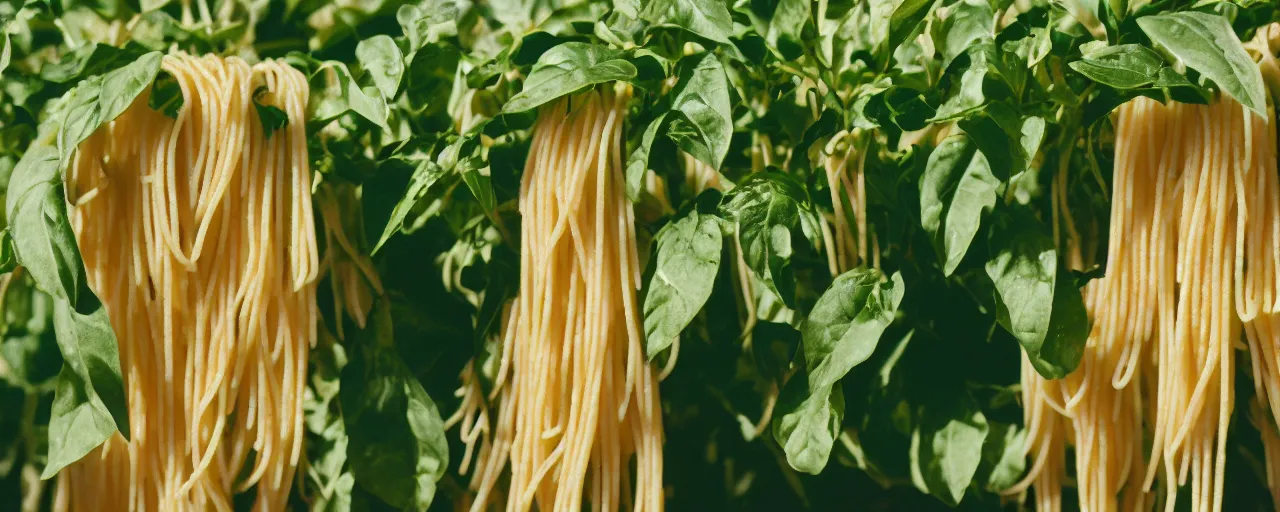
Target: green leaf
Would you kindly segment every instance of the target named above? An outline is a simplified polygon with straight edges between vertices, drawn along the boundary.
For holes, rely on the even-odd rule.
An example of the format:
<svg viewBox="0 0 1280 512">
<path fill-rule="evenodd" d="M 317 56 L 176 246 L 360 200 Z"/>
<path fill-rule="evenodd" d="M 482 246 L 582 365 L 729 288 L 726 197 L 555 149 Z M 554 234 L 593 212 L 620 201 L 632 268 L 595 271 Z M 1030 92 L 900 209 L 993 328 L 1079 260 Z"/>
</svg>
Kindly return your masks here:
<svg viewBox="0 0 1280 512">
<path fill-rule="evenodd" d="M 1058 279 L 1058 259 L 1054 243 L 1030 211 L 1023 211 L 1016 215 L 1002 216 L 991 231 L 989 243 L 992 258 L 986 265 L 986 271 L 996 288 L 997 319 L 1022 345 L 1030 362 L 1045 378 L 1061 378 L 1077 368 L 1087 338 L 1089 322 L 1083 306 L 1083 300 L 1069 278 Z"/>
<path fill-rule="evenodd" d="M 454 0 L 438 0 L 429 2 L 421 2 L 422 7 L 410 4 L 400 6 L 396 13 L 396 18 L 409 42 L 410 52 L 429 44 L 439 42 L 442 38 L 457 36 L 457 28 L 458 6 Z"/>
<path fill-rule="evenodd" d="M 795 470 L 817 475 L 825 468 L 835 441 L 840 434 L 845 410 L 845 402 L 842 388 L 838 386 L 826 386 L 811 390 L 805 372 L 801 369 L 787 381 L 779 396 L 773 426 L 773 434 L 776 441 L 783 449 L 789 465 Z"/>
<path fill-rule="evenodd" d="M 0 27 L 0 75 L 6 70 L 10 63 L 12 50 L 9 35 L 2 24 Z"/>
<path fill-rule="evenodd" d="M 985 0 L 965 0 L 948 6 L 946 17 L 933 25 L 932 38 L 938 51 L 943 56 L 942 65 L 944 69 L 955 59 L 977 43 L 995 41 L 995 17 L 991 5 Z"/>
<path fill-rule="evenodd" d="M 924 407 L 920 413 L 920 423 L 912 434 L 910 456 L 913 479 L 924 485 L 924 489 L 951 507 L 957 507 L 974 477 L 982 458 L 984 444 L 989 432 L 988 421 L 967 393 L 957 400 L 937 399 Z"/>
<path fill-rule="evenodd" d="M 429 44 L 419 49 L 409 56 L 410 61 L 405 78 L 405 97 L 408 101 L 409 110 L 418 116 L 440 116 L 445 115 L 461 55 L 457 48 L 446 44 Z"/>
<path fill-rule="evenodd" d="M 1226 18 L 1219 15 L 1196 12 L 1175 12 L 1142 17 L 1137 19 L 1137 23 L 1154 42 L 1163 46 L 1187 65 L 1218 85 L 1224 92 L 1261 116 L 1266 116 L 1266 93 L 1260 69 L 1247 52 Z"/>
<path fill-rule="evenodd" d="M 728 37 L 733 34 L 733 23 L 726 4 L 723 0 L 650 0 L 639 14 L 639 18 L 648 22 L 654 26 L 682 29 L 701 37 L 725 45 L 732 45 Z"/>
<path fill-rule="evenodd" d="M 268 89 L 265 85 L 257 87 L 253 94 L 253 103 L 261 124 L 263 128 L 265 137 L 269 139 L 274 132 L 285 127 L 288 123 L 288 115 L 284 111 L 277 107 L 272 105 L 265 105 L 260 102 L 262 95 L 270 93 Z"/>
<path fill-rule="evenodd" d="M 600 83 L 629 80 L 637 76 L 638 71 L 634 65 L 623 57 L 622 52 L 587 43 L 569 42 L 555 47 L 542 54 L 528 76 L 520 93 L 510 99 L 503 107 L 503 113 L 514 113 L 528 111 L 561 97 Z"/>
<path fill-rule="evenodd" d="M 993 175 L 987 159 L 968 135 L 961 134 L 948 137 L 929 157 L 924 173 L 920 179 L 921 225 L 929 234 L 938 253 L 944 274 L 950 276 L 967 252 L 980 226 L 983 213 L 992 209 L 996 203 L 996 188 L 999 183 Z"/>
<path fill-rule="evenodd" d="M 985 490 L 996 493 L 1002 492 L 1018 482 L 1022 477 L 1026 467 L 1026 431 L 1015 425 L 992 421 L 989 425 L 989 433 L 984 444 L 982 459 L 975 480 L 982 482 Z"/>
<path fill-rule="evenodd" d="M 672 111 L 682 114 L 671 121 L 668 135 L 681 149 L 715 169 L 719 169 L 728 151 L 733 132 L 733 124 L 728 83 L 723 66 L 713 54 L 707 53 L 692 60 L 681 60 L 683 65 L 679 74 L 681 79 L 670 93 L 674 95 Z"/>
<path fill-rule="evenodd" d="M 810 20 L 812 3 L 807 0 L 777 0 L 768 2 L 748 2 L 746 6 L 737 9 L 749 17 L 756 31 L 767 43 L 769 48 L 784 60 L 794 60 L 803 55 L 806 42 L 803 36 L 803 29 Z"/>
<path fill-rule="evenodd" d="M 158 52 L 150 52 L 130 64 L 116 69 L 101 76 L 96 76 L 86 80 L 69 92 L 70 98 L 66 100 L 65 114 L 58 137 L 58 146 L 63 162 L 67 161 L 75 147 L 104 124 L 113 120 L 132 104 L 135 98 L 154 81 L 160 69 L 162 54 Z"/>
<path fill-rule="evenodd" d="M 664 227 L 657 235 L 656 268 L 644 297 L 644 325 L 646 341 L 646 353 L 651 360 L 673 343 L 710 297 L 720 264 L 722 247 L 721 218 L 692 209 L 687 214 Z"/>
<path fill-rule="evenodd" d="M 636 202 L 640 201 L 645 174 L 649 169 L 649 157 L 658 134 L 666 129 L 667 115 L 664 111 L 655 118 L 648 124 L 634 148 L 628 156 L 625 177 L 625 188 L 627 196 L 631 201 Z"/>
<path fill-rule="evenodd" d="M 407 189 L 402 197 L 396 202 L 389 219 L 384 227 L 378 240 L 372 249 L 372 253 L 377 253 L 390 237 L 402 230 L 404 220 L 417 203 L 427 195 L 431 188 L 439 179 L 445 175 L 445 170 L 433 162 L 423 159 L 414 171 Z"/>
<path fill-rule="evenodd" d="M 811 389 L 833 386 L 853 368 L 867 359 L 874 351 L 883 332 L 892 322 L 903 296 L 905 288 L 901 275 L 896 273 L 887 281 L 879 270 L 868 268 L 856 268 L 838 276 L 818 300 L 800 328 Z"/>
<path fill-rule="evenodd" d="M 920 30 L 924 22 L 936 9 L 943 2 L 939 0 L 901 0 L 894 8 L 889 20 L 889 31 L 884 55 L 892 55 L 897 48 Z"/>
<path fill-rule="evenodd" d="M 88 387 L 82 378 L 65 363 L 55 383 L 55 395 L 50 414 L 47 461 L 40 479 L 50 479 L 63 468 L 75 462 L 114 435 L 116 428 L 110 413 L 95 395 L 85 392 Z"/>
<path fill-rule="evenodd" d="M 399 89 L 401 79 L 405 72 L 404 58 L 399 48 L 389 36 L 383 35 L 376 35 L 358 43 L 355 52 L 357 60 L 386 100 L 391 101 L 396 95 Z"/>
<path fill-rule="evenodd" d="M 427 510 L 433 500 L 437 482 L 448 467 L 448 444 L 437 407 L 403 361 L 396 349 L 388 299 L 378 299 L 369 315 L 369 324 L 358 336 L 347 365 L 342 370 L 339 397 L 348 441 L 347 456 L 353 475 L 359 485 L 393 506 L 404 509 Z"/>
<path fill-rule="evenodd" d="M 67 215 L 57 150 L 49 145 L 37 142 L 24 155 L 13 172 L 6 199 L 6 215 L 10 223 L 9 229 L 13 239 L 13 247 L 19 263 L 24 266 L 36 282 L 38 288 L 56 298 L 75 301 L 80 290 L 87 289 L 84 267 Z"/>
<path fill-rule="evenodd" d="M 6 274 L 13 271 L 18 266 L 12 238 L 9 228 L 5 228 L 0 233 L 0 274 Z"/>
<path fill-rule="evenodd" d="M 97 75 L 140 57 L 145 50 L 137 46 L 128 46 L 124 49 L 100 43 L 94 43 L 80 46 L 57 62 L 48 63 L 40 69 L 40 78 L 50 82 L 67 83 L 82 79 L 91 75 Z"/>
<path fill-rule="evenodd" d="M 931 121 L 936 122 L 961 117 L 983 106 L 988 101 L 984 86 L 993 67 L 999 63 L 999 54 L 993 45 L 984 43 L 970 47 L 954 61 L 948 69 L 948 75 L 960 74 L 958 81 L 953 82 L 946 100 L 940 105 Z"/>
<path fill-rule="evenodd" d="M 181 88 L 174 77 L 166 71 L 160 71 L 152 87 L 148 101 L 148 107 L 175 120 L 177 115 L 184 103 L 184 99 Z"/>
<path fill-rule="evenodd" d="M 777 171 L 767 171 L 752 174 L 734 188 L 724 209 L 727 217 L 733 219 L 744 259 L 752 271 L 770 291 L 779 297 L 788 307 L 795 308 L 795 280 L 791 266 L 792 244 L 792 230 L 800 227 L 817 225 L 816 215 L 804 189 L 791 175 Z"/>
<path fill-rule="evenodd" d="M 336 61 L 326 61 L 321 63 L 310 79 L 311 94 L 308 105 L 309 124 L 321 128 L 334 120 L 350 112 L 354 113 L 386 131 L 390 131 L 387 121 L 388 113 L 387 104 L 375 88 L 371 87 L 366 90 L 362 90 L 352 76 L 346 65 Z"/>
<path fill-rule="evenodd" d="M 1070 62 L 1069 67 L 1095 81 L 1120 89 L 1129 89 L 1148 85 L 1155 81 L 1165 62 L 1156 53 L 1140 45 L 1134 44 L 1127 44 L 1107 47 L 1102 49 L 1084 54 L 1081 60 Z"/>
</svg>

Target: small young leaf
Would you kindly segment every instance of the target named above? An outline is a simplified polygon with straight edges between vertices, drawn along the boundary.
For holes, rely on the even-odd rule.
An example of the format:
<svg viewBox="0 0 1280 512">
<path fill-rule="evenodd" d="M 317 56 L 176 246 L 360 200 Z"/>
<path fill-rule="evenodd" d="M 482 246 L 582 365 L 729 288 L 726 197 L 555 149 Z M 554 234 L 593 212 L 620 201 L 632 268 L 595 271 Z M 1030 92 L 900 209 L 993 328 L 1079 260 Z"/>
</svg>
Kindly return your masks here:
<svg viewBox="0 0 1280 512">
<path fill-rule="evenodd" d="M 270 90 L 264 85 L 258 87 L 253 93 L 253 105 L 263 128 L 265 137 L 269 139 L 274 132 L 285 127 L 288 123 L 288 115 L 281 109 L 273 105 L 262 103 L 264 96 L 270 94 Z"/>
<path fill-rule="evenodd" d="M 175 119 L 185 101 L 180 87 L 175 78 L 169 73 L 161 71 L 158 75 L 152 87 L 148 101 L 148 106 L 152 109 L 162 113 L 168 117 Z"/>
</svg>

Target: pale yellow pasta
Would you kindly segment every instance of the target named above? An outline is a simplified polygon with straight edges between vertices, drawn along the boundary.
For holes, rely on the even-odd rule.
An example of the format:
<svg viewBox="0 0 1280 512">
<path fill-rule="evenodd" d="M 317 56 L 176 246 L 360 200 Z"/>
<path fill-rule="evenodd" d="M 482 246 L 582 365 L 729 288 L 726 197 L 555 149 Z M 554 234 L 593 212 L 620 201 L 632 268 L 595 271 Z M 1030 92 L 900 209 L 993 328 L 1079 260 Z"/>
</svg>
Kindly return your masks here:
<svg viewBox="0 0 1280 512">
<path fill-rule="evenodd" d="M 197 57 L 176 53 L 164 57 L 162 68 L 180 86 L 183 102 L 174 120 L 148 107 L 148 92 L 141 95 L 120 117 L 97 131 L 77 148 L 66 178 L 70 215 L 92 288 L 103 300 L 119 342 L 129 406 L 131 441 L 116 436 L 62 473 L 57 504 L 61 510 L 233 510 L 232 497 L 253 488 L 253 510 L 284 510 L 302 447 L 302 405 L 309 349 L 316 339 L 315 281 L 319 266 L 313 217 L 304 114 L 309 89 L 304 75 L 281 62 L 269 61 L 251 66 L 239 58 Z M 285 111 L 289 123 L 268 136 L 252 106 L 253 96 L 262 87 L 258 102 Z"/>
</svg>

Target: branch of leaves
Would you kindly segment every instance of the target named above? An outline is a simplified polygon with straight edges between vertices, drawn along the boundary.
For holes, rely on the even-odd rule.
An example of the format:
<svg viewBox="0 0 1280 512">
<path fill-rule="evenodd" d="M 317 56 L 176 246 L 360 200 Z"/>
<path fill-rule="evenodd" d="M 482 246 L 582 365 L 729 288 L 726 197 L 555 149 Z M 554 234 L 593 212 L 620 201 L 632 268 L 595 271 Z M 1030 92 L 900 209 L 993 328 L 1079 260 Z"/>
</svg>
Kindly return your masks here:
<svg viewBox="0 0 1280 512">
<path fill-rule="evenodd" d="M 35 140 L 14 169 L 5 201 L 14 260 L 26 269 L 39 289 L 54 299 L 54 328 L 64 362 L 56 383 L 50 422 L 48 462 L 41 477 L 48 478 L 94 449 L 117 431 L 128 439 L 129 426 L 117 341 L 101 301 L 88 287 L 83 261 L 68 218 L 63 172 L 75 148 L 92 133 L 121 114 L 155 78 L 160 68 L 160 53 L 149 53 L 122 67 L 83 80 L 59 100 Z"/>
<path fill-rule="evenodd" d="M 1088 320 L 1079 291 L 1070 279 L 1058 279 L 1059 261 L 1054 245 L 1032 211 L 1023 205 L 998 201 L 1019 173 L 1036 173 L 1030 164 L 1044 137 L 1045 121 L 1035 116 L 1019 117 L 1008 105 L 994 102 L 980 114 L 957 123 L 966 132 L 948 137 L 931 154 L 920 180 L 921 224 L 932 240 L 944 275 L 951 276 L 961 264 L 986 219 L 990 261 L 986 262 L 986 273 L 995 285 L 997 321 L 1020 341 L 1034 367 L 1047 378 L 1059 378 L 1076 369 L 1087 333 Z"/>
<path fill-rule="evenodd" d="M 1220 15 L 1197 12 L 1178 12 L 1139 17 L 1136 23 L 1153 42 L 1192 72 L 1190 79 L 1177 71 L 1160 53 L 1140 44 L 1109 45 L 1101 40 L 1080 45 L 1081 58 L 1068 64 L 1072 69 L 1107 88 L 1086 109 L 1085 120 L 1086 126 L 1105 116 L 1117 106 L 1137 96 L 1146 96 L 1164 102 L 1171 100 L 1188 103 L 1207 103 L 1211 97 L 1207 90 L 1209 83 L 1260 115 L 1265 115 L 1266 93 L 1260 70 L 1249 55 L 1228 21 Z"/>
</svg>

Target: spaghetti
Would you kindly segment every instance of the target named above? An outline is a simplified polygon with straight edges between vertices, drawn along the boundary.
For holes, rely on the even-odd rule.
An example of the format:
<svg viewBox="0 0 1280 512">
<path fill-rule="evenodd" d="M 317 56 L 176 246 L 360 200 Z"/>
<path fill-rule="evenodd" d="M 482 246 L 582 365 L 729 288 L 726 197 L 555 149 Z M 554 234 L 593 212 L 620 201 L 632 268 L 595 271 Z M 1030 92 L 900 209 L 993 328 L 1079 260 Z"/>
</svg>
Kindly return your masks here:
<svg viewBox="0 0 1280 512">
<path fill-rule="evenodd" d="M 66 177 L 71 219 L 93 290 L 103 299 L 119 342 L 133 438 L 127 443 L 118 435 L 65 471 L 59 486 L 58 508 L 78 510 L 233 510 L 233 496 L 254 489 L 254 510 L 284 509 L 302 446 L 302 402 L 309 349 L 316 337 L 315 282 L 319 265 L 313 218 L 304 116 L 309 86 L 301 73 L 276 60 L 251 66 L 239 58 L 195 57 L 177 53 L 164 57 L 162 67 L 179 85 L 184 103 L 173 120 L 149 108 L 144 93 L 119 117 L 79 145 Z M 259 103 L 276 107 L 287 113 L 288 125 L 268 135 L 253 111 L 254 95 Z"/>
</svg>

